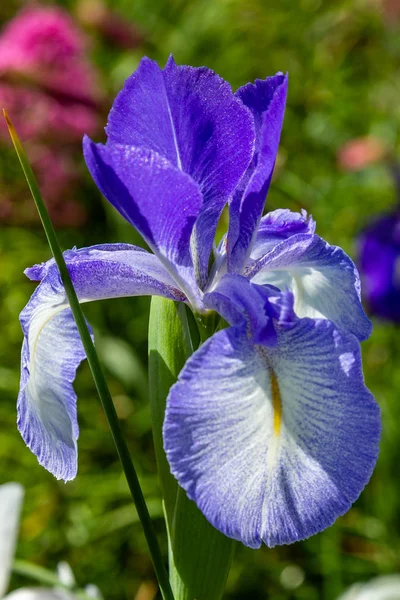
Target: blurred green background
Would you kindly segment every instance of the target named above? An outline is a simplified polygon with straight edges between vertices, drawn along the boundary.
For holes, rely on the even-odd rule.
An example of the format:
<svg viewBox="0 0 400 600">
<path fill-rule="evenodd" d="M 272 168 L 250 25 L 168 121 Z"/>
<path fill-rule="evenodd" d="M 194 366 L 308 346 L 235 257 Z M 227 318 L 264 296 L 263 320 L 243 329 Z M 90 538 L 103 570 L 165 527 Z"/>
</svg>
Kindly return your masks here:
<svg viewBox="0 0 400 600">
<path fill-rule="evenodd" d="M 177 62 L 212 67 L 234 87 L 281 70 L 290 72 L 289 97 L 279 157 L 268 200 L 268 209 L 305 207 L 317 221 L 317 233 L 355 257 L 357 234 L 372 216 L 395 205 L 395 189 L 383 158 L 358 171 L 337 160 L 345 143 L 366 135 L 378 140 L 386 157 L 398 156 L 400 115 L 400 11 L 397 2 L 378 0 L 309 0 L 270 2 L 259 0 L 149 0 L 72 1 L 56 3 L 69 11 L 86 36 L 87 54 L 98 72 L 101 101 L 96 105 L 99 141 L 103 140 L 102 127 L 113 98 L 144 53 L 163 64 L 172 51 Z M 80 442 L 78 479 L 66 485 L 53 479 L 25 447 L 15 427 L 21 336 L 18 315 L 35 287 L 23 275 L 24 268 L 47 259 L 50 252 L 37 222 L 14 155 L 7 141 L 0 145 L 0 482 L 19 481 L 27 488 L 17 556 L 53 569 L 61 559 L 69 562 L 80 584 L 96 583 L 108 600 L 149 600 L 155 596 L 153 573 L 141 528 L 136 517 L 87 365 L 81 366 L 75 387 L 79 398 Z M 400 380 L 398 332 L 394 326 L 374 321 L 373 337 L 363 345 L 366 382 L 382 407 L 383 429 L 380 458 L 372 480 L 354 507 L 329 530 L 296 545 L 257 551 L 238 546 L 226 594 L 226 599 L 333 600 L 352 583 L 400 570 L 399 395 Z M 93 326 L 108 380 L 164 550 L 166 543 L 151 434 L 147 392 L 147 362 L 146 345 L 149 299 L 125 299 L 85 305 L 85 312 Z M 87 174 L 78 142 L 68 148 L 79 181 L 65 190 L 81 208 L 59 222 L 58 229 L 63 248 L 117 241 L 140 243 L 134 231 L 106 204 Z M 26 4 L 9 0 L 0 6 L 0 19 L 3 25 Z M 50 148 L 66 147 L 61 134 L 48 143 Z M 12 587 L 26 584 L 26 579 L 14 574 Z M 11 198 L 16 207 L 1 210 Z M 6 106 L 12 116 L 14 106 Z"/>
</svg>

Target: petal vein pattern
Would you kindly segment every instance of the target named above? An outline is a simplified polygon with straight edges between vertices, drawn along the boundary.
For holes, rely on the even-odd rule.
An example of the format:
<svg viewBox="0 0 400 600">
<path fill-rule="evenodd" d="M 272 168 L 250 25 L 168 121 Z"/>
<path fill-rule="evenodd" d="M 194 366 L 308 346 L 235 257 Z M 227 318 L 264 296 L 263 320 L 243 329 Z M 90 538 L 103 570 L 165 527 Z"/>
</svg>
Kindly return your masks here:
<svg viewBox="0 0 400 600">
<path fill-rule="evenodd" d="M 311 215 L 308 216 L 304 209 L 299 213 L 293 212 L 287 209 L 277 209 L 266 214 L 261 220 L 257 231 L 256 238 L 251 253 L 251 259 L 256 260 L 260 258 L 284 240 L 292 236 L 300 233 L 307 234 L 315 234 L 316 224 Z"/>
<path fill-rule="evenodd" d="M 42 280 L 21 315 L 21 323 L 24 335 L 21 363 L 21 381 L 18 402 L 18 427 L 25 442 L 38 458 L 39 462 L 59 479 L 69 480 L 75 477 L 77 468 L 77 447 L 76 442 L 79 433 L 76 410 L 76 395 L 72 386 L 77 369 L 85 354 L 54 260 L 27 270 L 27 275 L 34 280 L 38 278 Z M 67 251 L 64 256 L 80 302 L 117 297 L 156 294 L 175 300 L 186 301 L 185 296 L 175 287 L 172 279 L 155 256 L 133 246 L 118 244 Z"/>
<path fill-rule="evenodd" d="M 256 80 L 255 84 L 248 84 L 238 90 L 236 94 L 250 110 L 254 119 L 256 131 L 256 149 L 252 161 L 234 194 L 229 211 L 230 220 L 228 236 L 228 254 L 229 270 L 235 272 L 241 272 L 251 251 L 270 184 L 277 154 L 283 122 L 286 101 L 288 81 L 287 75 L 279 73 L 264 80 Z"/>
<path fill-rule="evenodd" d="M 186 174 L 178 169 L 161 156 L 150 150 L 119 145 L 105 146 L 94 144 L 86 137 L 84 143 L 84 154 L 93 177 L 102 193 L 128 221 L 132 223 L 149 245 L 181 288 L 190 297 L 193 304 L 199 303 L 199 293 L 190 252 L 190 239 L 194 224 L 203 201 L 198 185 Z"/>
<path fill-rule="evenodd" d="M 331 320 L 338 326 L 354 334 L 361 340 L 368 339 L 372 326 L 363 309 L 360 298 L 360 282 L 358 272 L 352 260 L 338 247 L 332 246 L 316 235 L 296 234 L 278 244 L 259 259 L 249 263 L 243 274 L 254 283 L 274 285 L 280 289 L 288 289 L 293 292 L 295 299 L 294 309 L 298 317 L 323 318 Z"/>
<path fill-rule="evenodd" d="M 145 57 L 134 74 L 127 80 L 123 89 L 118 95 L 111 110 L 106 130 L 108 138 L 105 154 L 115 145 L 123 145 L 142 149 L 164 158 L 171 166 L 186 173 L 199 187 L 202 198 L 202 205 L 196 208 L 197 223 L 193 232 L 192 251 L 198 281 L 202 287 L 207 278 L 208 261 L 219 216 L 224 206 L 230 198 L 252 159 L 255 139 L 253 115 L 243 102 L 233 94 L 229 84 L 209 69 L 184 66 L 177 66 L 171 57 L 163 70 L 153 61 Z M 124 200 L 118 204 L 105 194 L 107 198 L 134 226 L 139 227 L 126 209 L 129 203 Z M 98 185 L 101 177 L 90 154 L 86 153 L 87 165 Z M 153 212 L 158 212 L 162 195 L 148 200 Z M 118 174 L 124 184 L 126 170 Z"/>
<path fill-rule="evenodd" d="M 258 548 L 263 540 L 270 547 L 306 538 L 330 525 L 351 506 L 370 478 L 377 456 L 380 431 L 379 408 L 363 383 L 358 342 L 354 336 L 340 334 L 331 322 L 302 319 L 289 329 L 278 328 L 278 345 L 272 348 L 254 346 L 247 337 L 243 328 L 233 327 L 215 334 L 190 358 L 170 392 L 164 426 L 164 444 L 172 471 L 180 484 L 217 529 L 253 548 Z"/>
</svg>

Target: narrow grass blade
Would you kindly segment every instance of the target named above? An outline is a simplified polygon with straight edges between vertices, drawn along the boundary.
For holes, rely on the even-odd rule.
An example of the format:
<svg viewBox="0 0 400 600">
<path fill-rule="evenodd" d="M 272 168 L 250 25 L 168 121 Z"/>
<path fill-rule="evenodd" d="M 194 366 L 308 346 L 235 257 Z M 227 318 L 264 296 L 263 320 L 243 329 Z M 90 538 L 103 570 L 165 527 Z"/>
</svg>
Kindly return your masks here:
<svg viewBox="0 0 400 600">
<path fill-rule="evenodd" d="M 35 177 L 16 131 L 5 110 L 3 110 L 11 138 L 42 222 L 50 248 L 57 264 L 66 292 L 72 313 L 79 331 L 99 396 L 109 424 L 114 441 L 145 535 L 162 595 L 164 600 L 174 600 L 166 569 L 151 520 L 128 448 L 120 427 L 117 415 L 103 372 L 82 311 L 57 239 L 55 231 L 38 187 Z"/>
</svg>

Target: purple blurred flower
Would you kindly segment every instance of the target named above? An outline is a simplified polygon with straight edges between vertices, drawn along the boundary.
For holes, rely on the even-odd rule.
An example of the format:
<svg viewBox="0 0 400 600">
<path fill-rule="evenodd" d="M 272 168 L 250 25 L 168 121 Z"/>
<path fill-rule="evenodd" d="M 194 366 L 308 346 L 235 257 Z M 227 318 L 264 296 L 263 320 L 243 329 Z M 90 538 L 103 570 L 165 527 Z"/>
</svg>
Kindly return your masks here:
<svg viewBox="0 0 400 600">
<path fill-rule="evenodd" d="M 363 293 L 371 313 L 384 319 L 400 323 L 400 212 L 396 211 L 379 218 L 368 226 L 362 233 L 359 240 L 359 263 L 363 284 Z"/>
<path fill-rule="evenodd" d="M 80 302 L 134 295 L 158 295 L 188 304 L 196 314 L 219 313 L 231 326 L 213 334 L 189 359 L 169 393 L 164 428 L 164 445 L 173 475 L 218 530 L 252 547 L 290 543 L 321 531 L 347 510 L 370 478 L 377 456 L 380 431 L 379 409 L 363 382 L 359 341 L 369 337 L 371 326 L 361 306 L 359 277 L 354 264 L 345 253 L 314 234 L 315 224 L 307 215 L 280 210 L 261 217 L 277 154 L 287 92 L 287 77 L 281 73 L 245 86 L 233 94 L 229 85 L 209 69 L 177 66 L 171 57 L 162 71 L 154 61 L 144 58 L 114 102 L 107 122 L 107 145 L 84 141 L 85 159 L 96 184 L 113 206 L 142 234 L 153 253 L 125 244 L 109 244 L 65 252 L 64 256 Z M 18 400 L 18 425 L 23 438 L 43 466 L 64 481 L 76 477 L 78 426 L 73 382 L 77 368 L 85 355 L 54 259 L 26 270 L 27 277 L 41 282 L 20 316 L 24 337 L 20 394 Z M 217 224 L 225 204 L 229 204 L 229 231 L 213 254 L 213 265 L 209 268 Z"/>
</svg>

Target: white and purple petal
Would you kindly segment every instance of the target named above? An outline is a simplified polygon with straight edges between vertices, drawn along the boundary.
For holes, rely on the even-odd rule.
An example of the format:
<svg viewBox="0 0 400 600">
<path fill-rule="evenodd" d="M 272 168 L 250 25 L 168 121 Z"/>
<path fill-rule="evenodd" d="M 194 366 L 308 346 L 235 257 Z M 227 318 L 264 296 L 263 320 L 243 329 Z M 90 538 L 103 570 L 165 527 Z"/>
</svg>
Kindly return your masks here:
<svg viewBox="0 0 400 600">
<path fill-rule="evenodd" d="M 330 245 L 320 237 L 310 234 L 296 234 L 278 244 L 259 259 L 249 263 L 244 273 L 253 283 L 274 285 L 280 289 L 288 289 L 292 291 L 295 299 L 294 309 L 298 317 L 323 318 L 331 320 L 338 326 L 357 336 L 361 340 L 368 338 L 371 332 L 371 324 L 362 307 L 360 293 L 360 280 L 356 266 L 341 248 Z"/>
<path fill-rule="evenodd" d="M 76 410 L 76 397 L 73 386 L 76 371 L 85 354 L 54 259 L 29 269 L 26 274 L 33 279 L 42 279 L 20 317 L 24 338 L 21 362 L 21 380 L 18 401 L 18 427 L 25 442 L 37 457 L 39 462 L 58 479 L 69 480 L 75 477 L 77 468 L 77 440 L 79 431 Z M 175 300 L 186 301 L 185 297 L 174 285 L 174 281 L 155 256 L 133 246 L 115 244 L 67 251 L 64 255 L 78 297 L 81 302 L 117 297 L 156 294 Z"/>
<path fill-rule="evenodd" d="M 331 321 L 302 319 L 290 329 L 278 328 L 278 345 L 272 348 L 256 346 L 249 341 L 244 328 L 232 327 L 217 333 L 200 347 L 186 364 L 169 394 L 164 427 L 164 445 L 172 473 L 211 523 L 224 534 L 256 549 L 263 542 L 271 547 L 304 539 L 326 528 L 349 509 L 370 478 L 377 458 L 380 429 L 379 408 L 363 382 L 359 343 L 354 336 L 339 332 Z"/>
<path fill-rule="evenodd" d="M 303 208 L 300 213 L 291 211 L 288 209 L 278 209 L 268 213 L 261 219 L 251 253 L 251 259 L 254 260 L 260 258 L 279 243 L 284 240 L 292 236 L 300 233 L 307 234 L 315 234 L 316 224 L 311 215 L 307 215 L 307 213 Z"/>
<path fill-rule="evenodd" d="M 8 586 L 15 550 L 19 527 L 20 515 L 24 493 L 23 487 L 17 483 L 8 483 L 0 486 L 0 598 L 3 598 Z"/>
<path fill-rule="evenodd" d="M 248 84 L 238 90 L 236 94 L 251 111 L 253 115 L 256 128 L 256 150 L 252 161 L 244 177 L 236 190 L 229 210 L 230 220 L 228 236 L 228 254 L 229 270 L 235 272 L 241 272 L 248 258 L 262 214 L 266 196 L 268 192 L 277 155 L 283 121 L 286 101 L 288 80 L 287 75 L 280 73 L 264 80 L 256 80 L 255 84 Z"/>
<path fill-rule="evenodd" d="M 128 78 L 122 91 L 118 94 L 110 113 L 107 127 L 108 145 L 121 144 L 150 149 L 166 159 L 172 165 L 188 174 L 199 185 L 204 201 L 196 226 L 194 248 L 196 268 L 201 272 L 200 279 L 205 277 L 218 218 L 224 206 L 234 191 L 252 159 L 255 135 L 252 115 L 240 99 L 233 94 L 230 85 L 208 68 L 203 67 L 177 66 L 171 56 L 163 70 L 153 61 L 145 56 L 134 74 Z M 161 195 L 157 202 L 153 199 L 152 210 L 159 211 L 158 206 L 163 200 Z"/>
</svg>

